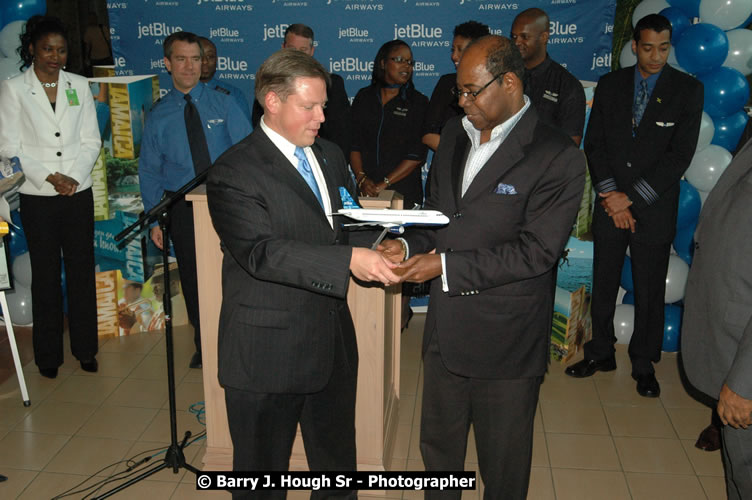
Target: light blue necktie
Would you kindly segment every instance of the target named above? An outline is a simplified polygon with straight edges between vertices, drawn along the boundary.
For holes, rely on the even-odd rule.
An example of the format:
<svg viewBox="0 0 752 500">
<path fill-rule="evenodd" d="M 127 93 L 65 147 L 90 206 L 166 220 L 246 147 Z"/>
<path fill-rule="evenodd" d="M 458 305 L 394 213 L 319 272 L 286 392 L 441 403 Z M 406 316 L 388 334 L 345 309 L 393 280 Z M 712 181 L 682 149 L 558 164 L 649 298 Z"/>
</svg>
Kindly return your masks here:
<svg viewBox="0 0 752 500">
<path fill-rule="evenodd" d="M 648 88 L 646 79 L 640 82 L 640 88 L 637 93 L 634 104 L 633 119 L 633 135 L 635 135 L 649 100 L 648 95 Z"/>
<path fill-rule="evenodd" d="M 297 169 L 301 175 L 313 192 L 322 208 L 324 208 L 322 197 L 313 172 L 304 151 L 301 147 L 296 147 L 294 154 L 296 158 L 299 159 Z"/>
</svg>

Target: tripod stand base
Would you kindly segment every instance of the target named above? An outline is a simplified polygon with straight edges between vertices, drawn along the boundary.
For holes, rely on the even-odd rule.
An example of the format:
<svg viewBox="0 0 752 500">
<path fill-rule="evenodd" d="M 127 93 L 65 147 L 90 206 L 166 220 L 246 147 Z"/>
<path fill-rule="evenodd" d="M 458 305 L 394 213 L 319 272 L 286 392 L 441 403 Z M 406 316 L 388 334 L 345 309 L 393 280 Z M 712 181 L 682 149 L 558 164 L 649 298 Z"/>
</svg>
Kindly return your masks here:
<svg viewBox="0 0 752 500">
<path fill-rule="evenodd" d="M 191 432 L 187 431 L 184 436 L 183 440 L 178 444 L 173 444 L 167 449 L 165 457 L 161 463 L 154 466 L 132 479 L 110 490 L 99 496 L 93 497 L 93 500 L 107 498 L 122 490 L 167 468 L 172 468 L 174 474 L 183 468 L 195 474 L 201 473 L 198 469 L 185 461 L 184 449 L 188 440 L 191 436 Z"/>
</svg>

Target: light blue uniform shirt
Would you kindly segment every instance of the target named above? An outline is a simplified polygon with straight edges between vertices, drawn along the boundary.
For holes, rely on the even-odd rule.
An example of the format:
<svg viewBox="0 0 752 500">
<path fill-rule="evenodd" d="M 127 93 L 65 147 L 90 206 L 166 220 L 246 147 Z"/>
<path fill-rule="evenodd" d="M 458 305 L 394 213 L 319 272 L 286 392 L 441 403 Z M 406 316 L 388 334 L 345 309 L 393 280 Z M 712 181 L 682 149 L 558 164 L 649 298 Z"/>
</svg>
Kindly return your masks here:
<svg viewBox="0 0 752 500">
<path fill-rule="evenodd" d="M 251 123 L 251 109 L 246 94 L 241 89 L 230 84 L 223 80 L 213 78 L 206 83 L 208 88 L 222 92 L 224 90 L 228 91 L 230 96 L 232 96 L 237 102 L 239 107 L 246 116 L 247 120 Z"/>
<path fill-rule="evenodd" d="M 139 180 L 143 203 L 146 211 L 154 207 L 160 200 L 164 191 L 176 191 L 196 176 L 188 142 L 184 113 L 186 102 L 182 93 L 174 88 L 156 103 L 146 118 L 139 160 Z M 211 89 L 199 82 L 190 92 L 192 101 L 197 108 L 203 125 L 212 163 L 227 149 L 247 136 L 251 131 L 250 123 L 231 96 Z"/>
</svg>

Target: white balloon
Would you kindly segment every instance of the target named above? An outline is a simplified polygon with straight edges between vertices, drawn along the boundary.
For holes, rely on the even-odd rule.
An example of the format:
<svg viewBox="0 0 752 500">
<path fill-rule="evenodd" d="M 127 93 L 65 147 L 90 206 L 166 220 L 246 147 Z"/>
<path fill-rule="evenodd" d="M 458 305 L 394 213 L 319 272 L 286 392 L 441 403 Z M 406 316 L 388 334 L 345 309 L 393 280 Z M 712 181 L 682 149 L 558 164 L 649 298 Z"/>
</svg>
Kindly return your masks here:
<svg viewBox="0 0 752 500">
<path fill-rule="evenodd" d="M 629 344 L 632 335 L 634 330 L 634 306 L 630 304 L 618 304 L 615 308 L 613 324 L 614 324 L 614 331 L 618 344 Z"/>
<path fill-rule="evenodd" d="M 701 207 L 705 205 L 704 204 L 706 201 L 709 194 L 709 192 L 697 190 L 700 197 L 701 203 Z"/>
<path fill-rule="evenodd" d="M 626 43 L 623 47 L 621 51 L 619 59 L 620 67 L 624 68 L 635 65 L 637 62 L 637 58 L 635 54 L 632 50 L 631 43 Z"/>
<path fill-rule="evenodd" d="M 9 23 L 0 30 L 0 53 L 6 57 L 17 58 L 19 55 L 17 51 L 21 44 L 20 39 L 21 34 L 26 21 L 18 20 Z"/>
<path fill-rule="evenodd" d="M 664 9 L 670 7 L 670 4 L 664 0 L 643 0 L 634 10 L 632 18 L 633 29 L 639 20 L 649 14 L 657 14 Z"/>
<path fill-rule="evenodd" d="M 700 151 L 709 146 L 712 140 L 715 131 L 713 119 L 703 110 L 700 129 L 696 149 L 696 151 Z"/>
<path fill-rule="evenodd" d="M 737 70 L 746 76 L 752 74 L 752 30 L 744 29 L 737 29 L 726 32 L 729 42 L 729 53 L 723 65 Z"/>
<path fill-rule="evenodd" d="M 21 73 L 20 67 L 21 63 L 20 59 L 14 58 L 4 57 L 0 57 L 0 80 L 6 80 L 11 78 Z"/>
<path fill-rule="evenodd" d="M 714 186 L 731 161 L 732 156 L 725 148 L 712 144 L 696 152 L 685 174 L 685 179 L 696 188 L 701 191 L 711 191 Z"/>
<path fill-rule="evenodd" d="M 30 289 L 18 284 L 14 286 L 14 290 L 10 290 L 6 292 L 6 297 L 8 304 L 11 322 L 15 325 L 30 325 L 33 321 L 32 314 L 31 293 Z"/>
<path fill-rule="evenodd" d="M 30 261 L 30 256 L 29 252 L 25 252 L 25 253 L 18 255 L 13 259 L 12 268 L 14 282 L 28 288 L 31 286 L 32 280 L 32 273 Z"/>
<path fill-rule="evenodd" d="M 725 31 L 737 28 L 752 14 L 752 3 L 748 0 L 701 0 L 699 7 L 699 15 L 702 22 L 713 24 Z"/>
<path fill-rule="evenodd" d="M 688 264 L 677 255 L 670 255 L 669 260 L 669 264 L 666 279 L 666 284 L 664 300 L 667 305 L 678 301 L 684 297 L 689 269 Z"/>
</svg>

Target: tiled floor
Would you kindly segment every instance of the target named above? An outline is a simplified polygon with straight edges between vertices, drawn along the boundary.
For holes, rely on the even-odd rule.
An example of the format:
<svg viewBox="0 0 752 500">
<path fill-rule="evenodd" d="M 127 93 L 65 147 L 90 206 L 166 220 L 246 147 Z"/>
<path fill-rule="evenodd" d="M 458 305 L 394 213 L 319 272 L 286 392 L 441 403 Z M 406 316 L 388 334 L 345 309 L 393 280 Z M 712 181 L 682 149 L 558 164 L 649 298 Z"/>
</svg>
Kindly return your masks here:
<svg viewBox="0 0 752 500">
<path fill-rule="evenodd" d="M 726 499 L 720 454 L 698 451 L 693 445 L 699 431 L 709 423 L 710 411 L 690 397 L 682 387 L 675 354 L 666 354 L 656 370 L 663 391 L 660 399 L 644 399 L 636 394 L 625 349 L 618 345 L 616 371 L 578 380 L 564 376 L 562 366 L 553 365 L 542 386 L 535 426 L 533 461 L 529 499 L 587 500 L 648 499 Z M 41 378 L 32 362 L 25 367 L 32 407 L 23 407 L 15 375 L 0 385 L 0 470 L 10 480 L 0 484 L 0 498 L 42 499 L 57 496 L 93 475 L 101 482 L 113 469 L 100 470 L 107 465 L 165 445 L 169 442 L 164 341 L 162 334 L 143 335 L 102 341 L 98 358 L 101 370 L 96 374 L 84 373 L 69 355 L 56 380 Z M 419 470 L 423 468 L 418 446 L 422 376 L 419 358 L 420 340 L 424 317 L 418 313 L 403 336 L 400 421 L 393 456 L 393 469 Z M 175 342 L 178 430 L 199 433 L 203 428 L 187 407 L 203 399 L 201 371 L 186 368 L 193 350 L 191 331 L 177 327 Z M 164 471 L 113 496 L 118 499 L 163 499 L 230 498 L 225 492 L 197 493 L 191 473 Z M 188 461 L 200 466 L 202 439 L 185 449 Z M 471 434 L 466 462 L 467 470 L 477 470 L 475 444 Z M 387 498 L 421 498 L 423 494 L 412 491 L 390 491 Z M 463 499 L 482 499 L 482 489 L 464 492 Z M 308 492 L 291 492 L 288 497 L 294 500 L 308 498 Z M 83 498 L 83 492 L 65 498 Z"/>
</svg>

